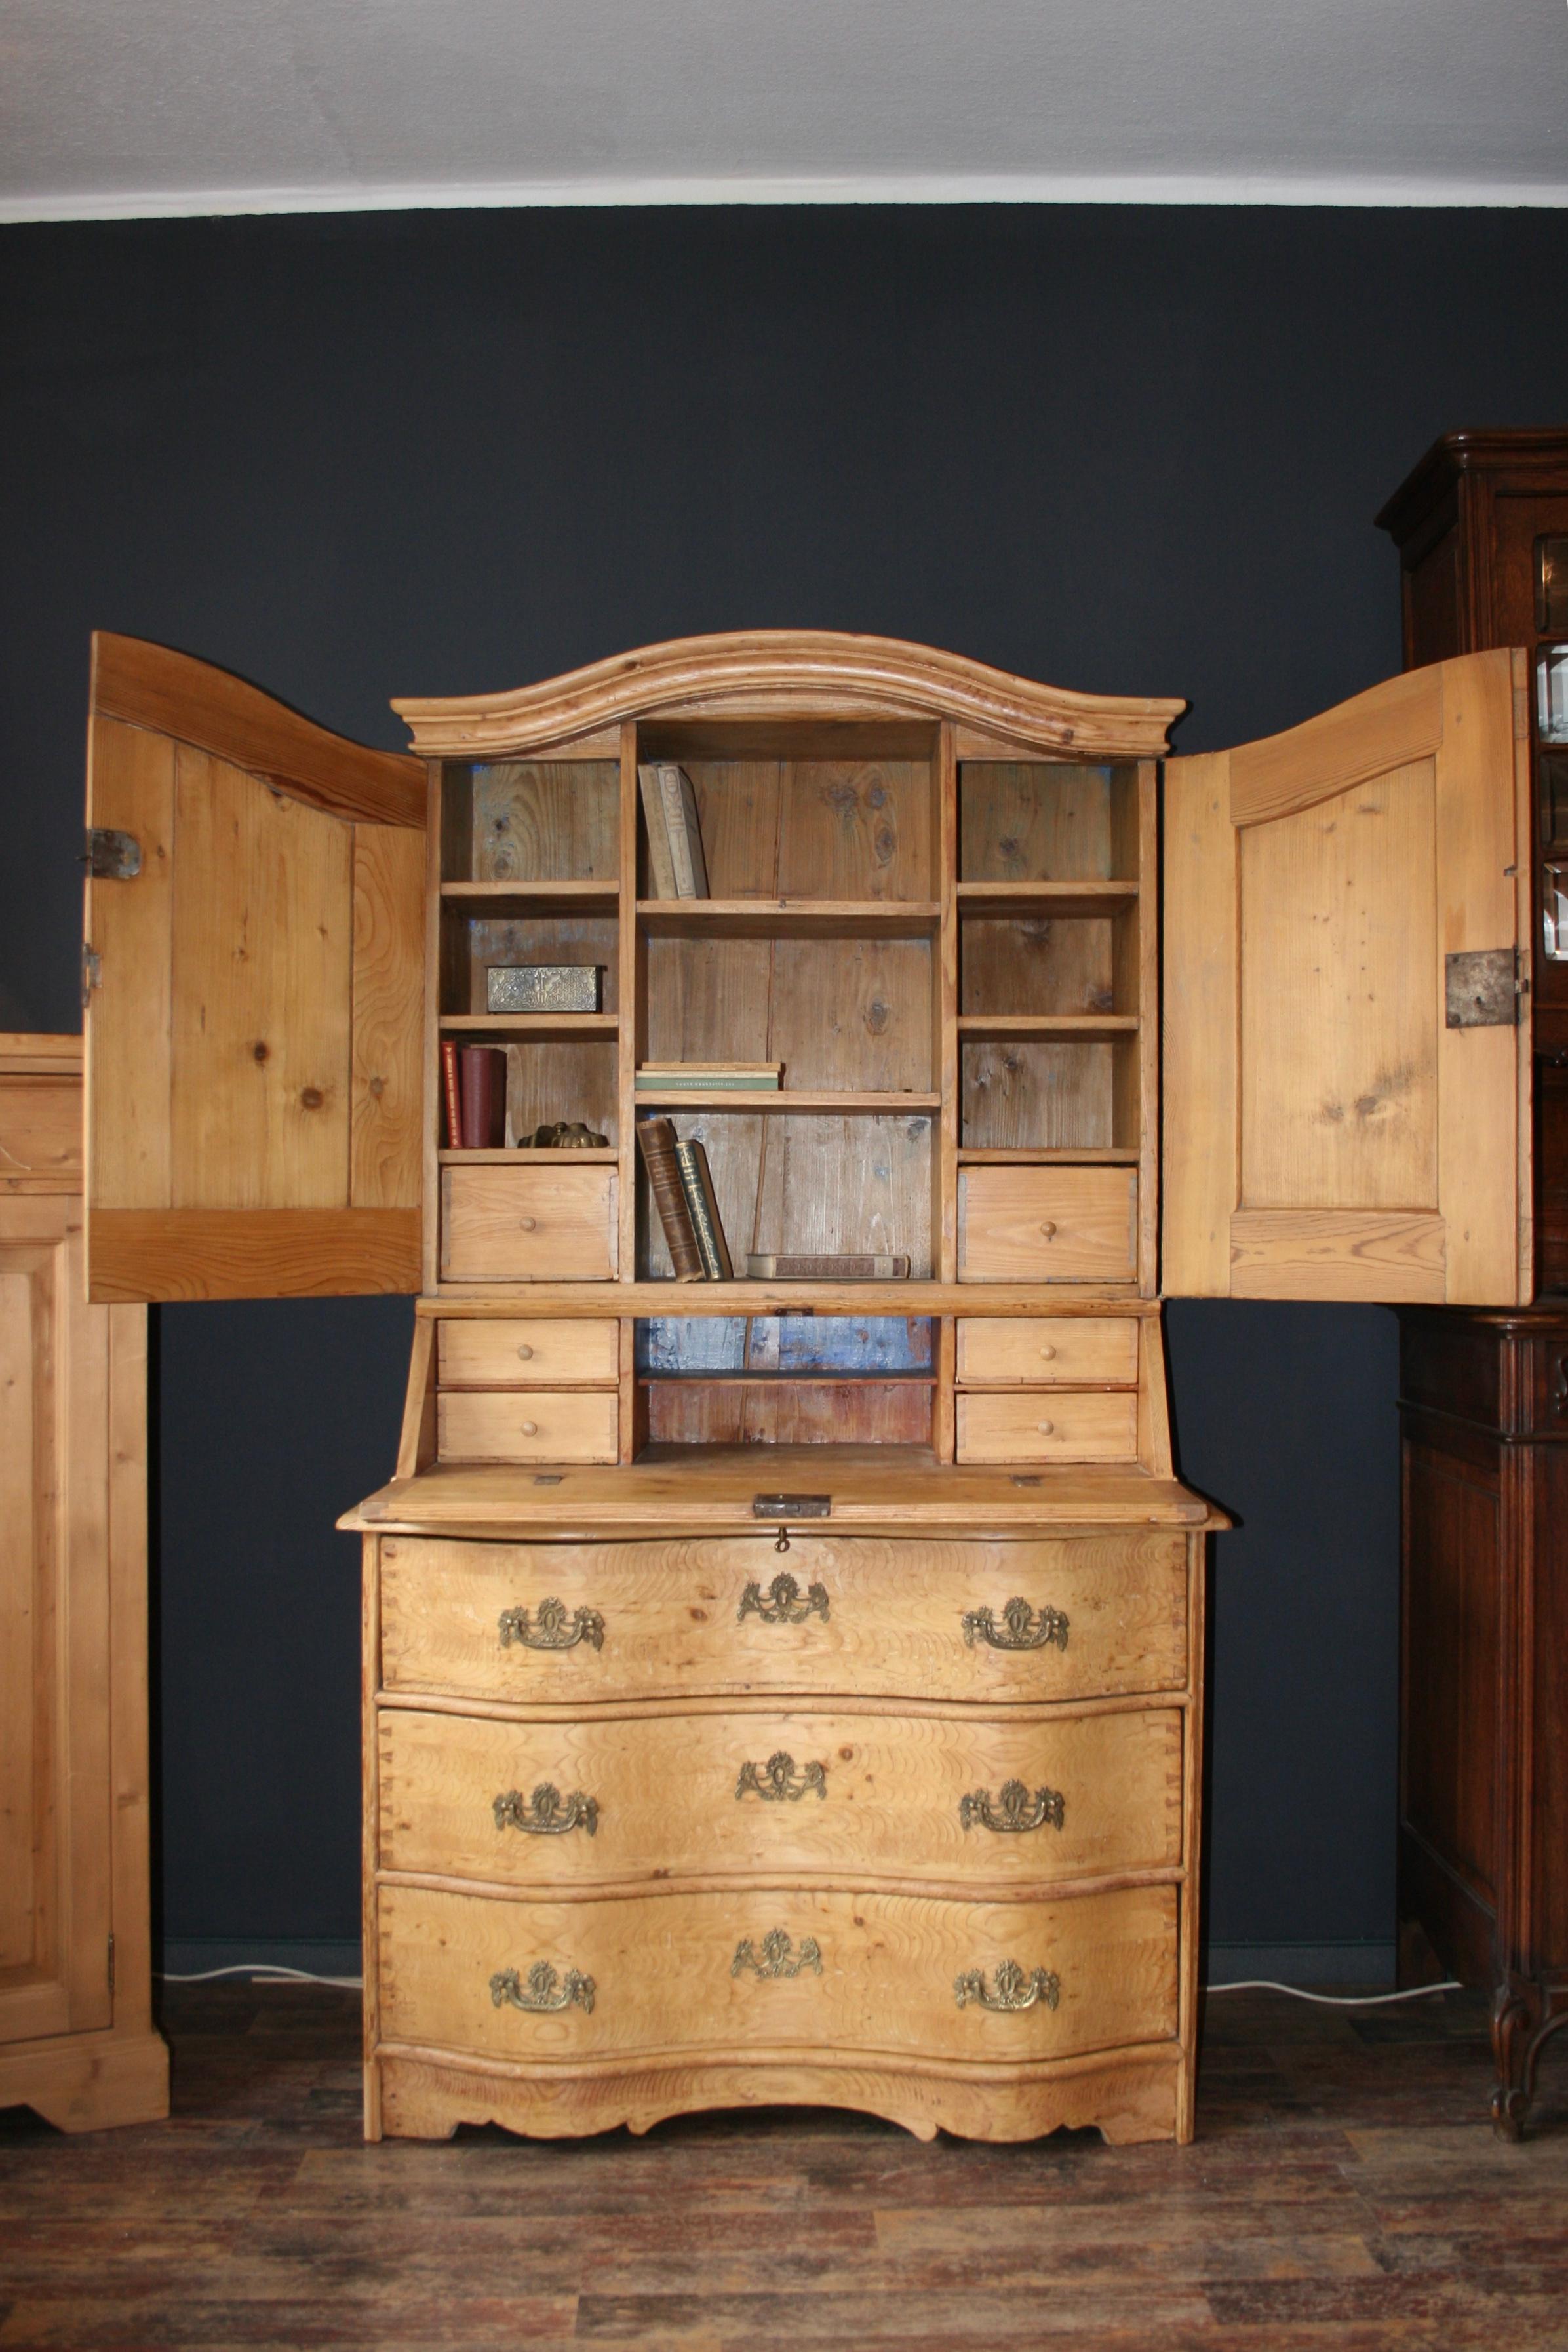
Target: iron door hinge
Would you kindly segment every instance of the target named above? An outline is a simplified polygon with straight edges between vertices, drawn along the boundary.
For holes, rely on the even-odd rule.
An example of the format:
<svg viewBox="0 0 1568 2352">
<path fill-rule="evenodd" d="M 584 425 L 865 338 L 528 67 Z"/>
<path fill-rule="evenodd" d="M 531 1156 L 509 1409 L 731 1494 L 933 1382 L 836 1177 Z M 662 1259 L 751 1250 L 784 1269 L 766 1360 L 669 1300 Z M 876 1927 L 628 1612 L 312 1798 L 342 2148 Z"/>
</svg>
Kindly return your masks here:
<svg viewBox="0 0 1568 2352">
<path fill-rule="evenodd" d="M 84 943 L 82 953 L 81 980 L 81 1000 L 84 1010 L 89 1006 L 91 994 L 100 984 L 100 958 L 90 943 Z"/>
<path fill-rule="evenodd" d="M 1451 953 L 1445 958 L 1446 1024 L 1449 1029 L 1518 1024 L 1520 1002 L 1530 985 L 1521 971 L 1518 948 L 1500 948 L 1496 950 Z"/>
<path fill-rule="evenodd" d="M 108 1937 L 107 1960 L 108 1991 L 111 1999 L 114 1995 L 116 1987 L 116 1958 L 115 1937 L 111 1930 Z"/>
<path fill-rule="evenodd" d="M 93 827 L 88 829 L 85 860 L 93 879 L 133 879 L 141 872 L 142 854 L 139 840 L 131 833 L 119 829 Z"/>
</svg>

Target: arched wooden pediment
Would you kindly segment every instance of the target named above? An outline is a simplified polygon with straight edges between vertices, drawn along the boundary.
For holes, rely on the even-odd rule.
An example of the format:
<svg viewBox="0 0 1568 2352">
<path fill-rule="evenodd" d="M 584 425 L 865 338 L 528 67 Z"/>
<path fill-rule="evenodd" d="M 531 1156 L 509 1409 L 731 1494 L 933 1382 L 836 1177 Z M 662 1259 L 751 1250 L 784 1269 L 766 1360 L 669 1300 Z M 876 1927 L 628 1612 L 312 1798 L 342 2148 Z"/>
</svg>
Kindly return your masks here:
<svg viewBox="0 0 1568 2352">
<path fill-rule="evenodd" d="M 983 737 L 1061 757 L 1091 761 L 1160 756 L 1167 750 L 1167 730 L 1186 707 L 1183 699 L 1090 696 L 1038 684 L 952 653 L 879 636 L 826 631 L 744 631 L 670 641 L 609 658 L 534 685 L 496 694 L 437 699 L 400 698 L 392 705 L 410 728 L 415 750 L 426 757 L 523 756 L 632 720 L 766 718 L 816 718 L 947 720 Z"/>
</svg>

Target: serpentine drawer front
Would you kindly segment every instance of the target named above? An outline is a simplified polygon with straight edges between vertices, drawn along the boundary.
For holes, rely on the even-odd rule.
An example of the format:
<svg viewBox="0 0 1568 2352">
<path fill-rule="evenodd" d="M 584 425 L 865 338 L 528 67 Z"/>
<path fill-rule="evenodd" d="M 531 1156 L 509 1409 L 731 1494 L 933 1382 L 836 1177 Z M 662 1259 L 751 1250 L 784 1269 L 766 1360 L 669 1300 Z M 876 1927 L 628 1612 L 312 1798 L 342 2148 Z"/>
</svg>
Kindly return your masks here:
<svg viewBox="0 0 1568 2352">
<path fill-rule="evenodd" d="M 784 1559 L 768 1538 L 612 1543 L 492 1543 L 398 1536 L 380 1539 L 381 1675 L 386 1690 L 570 1707 L 618 1699 L 682 1698 L 773 1691 L 970 1701 L 1048 1701 L 1183 1689 L 1188 1672 L 1186 1539 L 1152 1532 L 1020 1541 L 908 1541 L 793 1535 Z"/>
<path fill-rule="evenodd" d="M 520 2063 L 722 2051 L 748 2056 L 792 2047 L 906 2053 L 998 2065 L 1167 2040 L 1177 2026 L 1177 1893 L 1171 1885 L 1144 1885 L 1043 1902 L 952 1902 L 884 1894 L 729 1891 L 569 1901 L 506 1899 L 388 1884 L 380 1892 L 379 2019 L 384 2044 Z"/>
<path fill-rule="evenodd" d="M 1178 1709 L 1138 1707 L 1077 1717 L 1040 1708 L 903 1715 L 867 1709 L 783 1711 L 773 1707 L 630 1716 L 619 1710 L 556 1723 L 498 1720 L 384 1706 L 380 1715 L 381 1867 L 532 1887 L 647 1884 L 726 1873 L 788 1872 L 795 1884 L 848 1875 L 861 1886 L 932 1883 L 990 1891 L 1137 1869 L 1175 1868 L 1181 1859 L 1182 1724 Z"/>
</svg>

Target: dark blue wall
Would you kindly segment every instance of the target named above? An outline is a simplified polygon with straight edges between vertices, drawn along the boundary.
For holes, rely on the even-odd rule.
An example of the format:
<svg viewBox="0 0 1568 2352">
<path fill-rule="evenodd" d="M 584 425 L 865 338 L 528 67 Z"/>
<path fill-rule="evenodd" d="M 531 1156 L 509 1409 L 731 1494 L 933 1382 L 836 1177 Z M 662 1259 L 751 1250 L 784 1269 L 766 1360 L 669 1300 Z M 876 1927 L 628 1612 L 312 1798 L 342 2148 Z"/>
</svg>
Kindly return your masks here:
<svg viewBox="0 0 1568 2352">
<path fill-rule="evenodd" d="M 1370 516 L 1434 436 L 1455 426 L 1560 422 L 1568 399 L 1568 310 L 1543 299 L 1568 266 L 1568 221 L 1556 215 L 1106 208 L 489 213 L 9 228 L 0 232 L 1 692 L 9 720 L 0 907 L 0 1026 L 75 1027 L 86 641 L 94 625 L 167 641 L 252 677 L 331 727 L 393 746 L 388 695 L 504 688 L 639 642 L 705 628 L 812 624 L 923 638 L 1067 687 L 1190 697 L 1178 748 L 1209 749 L 1282 728 L 1399 667 L 1397 568 Z M 356 1556 L 331 1519 L 389 1470 L 406 1348 L 404 1302 L 183 1307 L 160 1314 L 159 1663 L 163 1919 L 175 1937 L 351 1937 L 357 1919 Z M 1220 1942 L 1378 1942 L 1392 1935 L 1396 1487 L 1393 1318 L 1378 1310 L 1191 1305 L 1169 1318 L 1183 1469 L 1242 1519 L 1216 1547 L 1210 1928 Z"/>
</svg>

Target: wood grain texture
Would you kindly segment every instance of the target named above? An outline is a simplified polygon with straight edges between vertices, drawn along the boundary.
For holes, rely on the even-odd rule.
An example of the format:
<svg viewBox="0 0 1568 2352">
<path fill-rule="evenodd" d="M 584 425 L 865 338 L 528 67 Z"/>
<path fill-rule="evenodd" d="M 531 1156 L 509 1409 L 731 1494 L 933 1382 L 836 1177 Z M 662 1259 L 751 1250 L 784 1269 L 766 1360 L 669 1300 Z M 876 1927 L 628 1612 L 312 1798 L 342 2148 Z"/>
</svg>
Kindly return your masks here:
<svg viewBox="0 0 1568 2352">
<path fill-rule="evenodd" d="M 80 1064 L 74 1072 L 12 1076 L 0 1085 L 0 1190 L 35 1192 L 47 1189 L 75 1192 L 81 1191 L 83 1150 Z"/>
<path fill-rule="evenodd" d="M 500 1321 L 478 1321 L 444 1317 L 437 1326 L 439 1374 L 442 1388 L 514 1388 L 537 1385 L 615 1384 L 619 1373 L 619 1327 L 616 1320 L 570 1321 L 510 1317 Z"/>
<path fill-rule="evenodd" d="M 791 1535 L 789 1557 L 780 1559 L 770 1538 L 589 1544 L 450 1541 L 387 1535 L 381 1539 L 384 1668 L 389 1691 L 561 1709 L 618 1700 L 658 1701 L 755 1692 L 921 1696 L 963 1703 L 1047 1701 L 1181 1690 L 1187 1685 L 1185 1553 L 1182 1536 L 1134 1533 L 1013 1542 L 923 1540 L 919 1579 L 906 1577 L 907 1553 L 898 1541 Z M 603 1641 L 554 1654 L 500 1641 L 501 1612 L 553 1597 L 603 1617 Z M 963 1639 L 964 1614 L 986 1606 L 998 1615 L 1014 1594 L 1067 1616 L 1068 1644 L 1009 1652 Z M 792 1575 L 802 1596 L 822 1584 L 827 1614 L 814 1610 L 798 1623 L 768 1623 L 754 1609 L 738 1613 L 752 1583 L 764 1596 L 779 1571 Z"/>
<path fill-rule="evenodd" d="M 1180 1116 L 1166 1120 L 1162 1134 L 1162 1285 L 1168 1295 L 1227 1296 L 1231 1280 L 1230 1221 L 1237 1201 L 1237 1125 L 1239 983 L 1236 950 L 1237 915 L 1237 836 L 1230 817 L 1230 754 L 1221 753 L 1168 761 L 1164 766 L 1165 816 L 1163 904 L 1163 1058 L 1165 1101 L 1180 1106 Z"/>
<path fill-rule="evenodd" d="M 426 844 L 423 831 L 357 824 L 353 836 L 353 918 L 351 1017 L 349 1203 L 357 1208 L 417 1208 L 421 1200 L 423 1104 L 422 1037 Z"/>
<path fill-rule="evenodd" d="M 495 762 L 478 766 L 472 771 L 468 876 L 449 871 L 447 880 L 616 883 L 619 871 L 618 761 L 605 760 L 591 763 L 569 761 Z"/>
<path fill-rule="evenodd" d="M 421 763 L 405 754 L 376 751 L 329 732 L 250 685 L 208 664 L 146 641 L 103 632 L 93 633 L 90 697 L 92 712 L 179 740 L 265 779 L 279 790 L 342 816 L 418 828 L 425 823 L 425 777 Z"/>
<path fill-rule="evenodd" d="M 750 2048 L 1018 2063 L 1173 2037 L 1176 2012 L 1175 1889 L 1157 1884 L 1059 1899 L 950 1903 L 922 1897 L 782 1889 L 585 1899 L 500 1899 L 383 1882 L 378 1902 L 382 2044 L 520 2063 L 689 2053 L 742 2058 Z M 1059 1977 L 1059 2001 L 1005 2015 L 955 2003 L 954 1976 L 977 1968 L 990 1975 L 1007 1958 Z M 514 1968 L 523 1976 L 540 1959 L 594 1978 L 595 2006 L 531 2015 L 491 1998 L 491 1975 Z M 749 1937 L 757 1950 L 773 1928 L 818 1944 L 822 1969 L 769 1981 L 731 1969 L 738 1942 Z"/>
<path fill-rule="evenodd" d="M 167 1207 L 173 1200 L 171 1101 L 174 1008 L 173 920 L 175 743 L 163 736 L 95 714 L 88 726 L 88 824 L 132 833 L 141 847 L 141 871 L 132 882 L 89 879 L 85 887 L 85 939 L 99 959 L 99 985 L 88 992 L 85 1010 L 87 1197 L 89 1208 Z M 97 1260 L 89 1234 L 89 1261 Z"/>
<path fill-rule="evenodd" d="M 942 1888 L 950 1894 L 1043 1888 L 1115 1873 L 1176 1869 L 1181 1856 L 1182 1717 L 1175 1708 L 1142 1708 L 1076 1717 L 1034 1708 L 912 1716 L 844 1706 L 810 1710 L 752 1706 L 734 1713 L 579 1715 L 573 1722 L 527 1723 L 384 1707 L 379 1714 L 380 1865 L 383 1871 L 468 1879 L 526 1890 L 615 1887 L 623 1892 L 737 1874 L 762 1885 L 784 1872 L 789 1885 Z M 516 1790 L 524 1801 L 542 1783 L 594 1800 L 594 1833 L 531 1834 L 496 1822 L 494 1800 Z M 1061 1818 L 1028 1832 L 990 1831 L 979 1817 L 966 1827 L 963 1801 L 984 1793 L 995 1806 L 1008 1780 L 1023 1781 L 1032 1804 L 1041 1788 L 1062 1797 Z M 778 1753 L 792 1759 L 798 1801 L 737 1790 L 748 1764 L 767 1790 L 766 1760 Z M 802 1779 L 806 1765 L 822 1766 L 816 1789 Z"/>
<path fill-rule="evenodd" d="M 1184 703 L 1138 698 L 1094 698 L 1039 686 L 953 655 L 879 637 L 820 631 L 750 631 L 679 640 L 641 649 L 506 695 L 394 702 L 420 751 L 452 757 L 541 748 L 620 720 L 742 708 L 830 716 L 837 712 L 954 719 L 1025 746 L 1076 757 L 1158 756 Z"/>
<path fill-rule="evenodd" d="M 1138 1454 L 1138 1404 L 1131 1391 L 1013 1391 L 960 1394 L 957 1401 L 957 1458 L 961 1461 L 990 1462 L 1068 1463 L 1134 1461 Z"/>
<path fill-rule="evenodd" d="M 966 1167 L 960 1175 L 960 1281 L 1058 1281 L 1129 1280 L 1135 1272 L 1137 1177 L 1132 1170 L 1108 1168 Z"/>
<path fill-rule="evenodd" d="M 521 1169 L 447 1167 L 442 1172 L 442 1275 L 445 1279 L 523 1281 L 542 1278 L 599 1281 L 613 1279 L 616 1270 L 617 1171 L 598 1166 L 552 1169 L 532 1165 Z"/>
<path fill-rule="evenodd" d="M 1230 1294 L 1240 1297 L 1329 1300 L 1359 1297 L 1374 1301 L 1441 1303 L 1447 1294 L 1446 1221 L 1434 1214 L 1317 1209 L 1238 1212 L 1230 1219 Z"/>
<path fill-rule="evenodd" d="M 1279 735 L 1238 748 L 1230 754 L 1230 817 L 1237 826 L 1256 824 L 1294 814 L 1342 793 L 1356 784 L 1431 757 L 1444 740 L 1443 688 L 1439 665 L 1393 677 Z"/>
<path fill-rule="evenodd" d="M 408 1292 L 418 1286 L 420 1216 L 417 1209 L 265 1209 L 251 1211 L 107 1209 L 89 1213 L 91 1297 L 102 1303 L 234 1297 L 310 1297 Z"/>
</svg>

